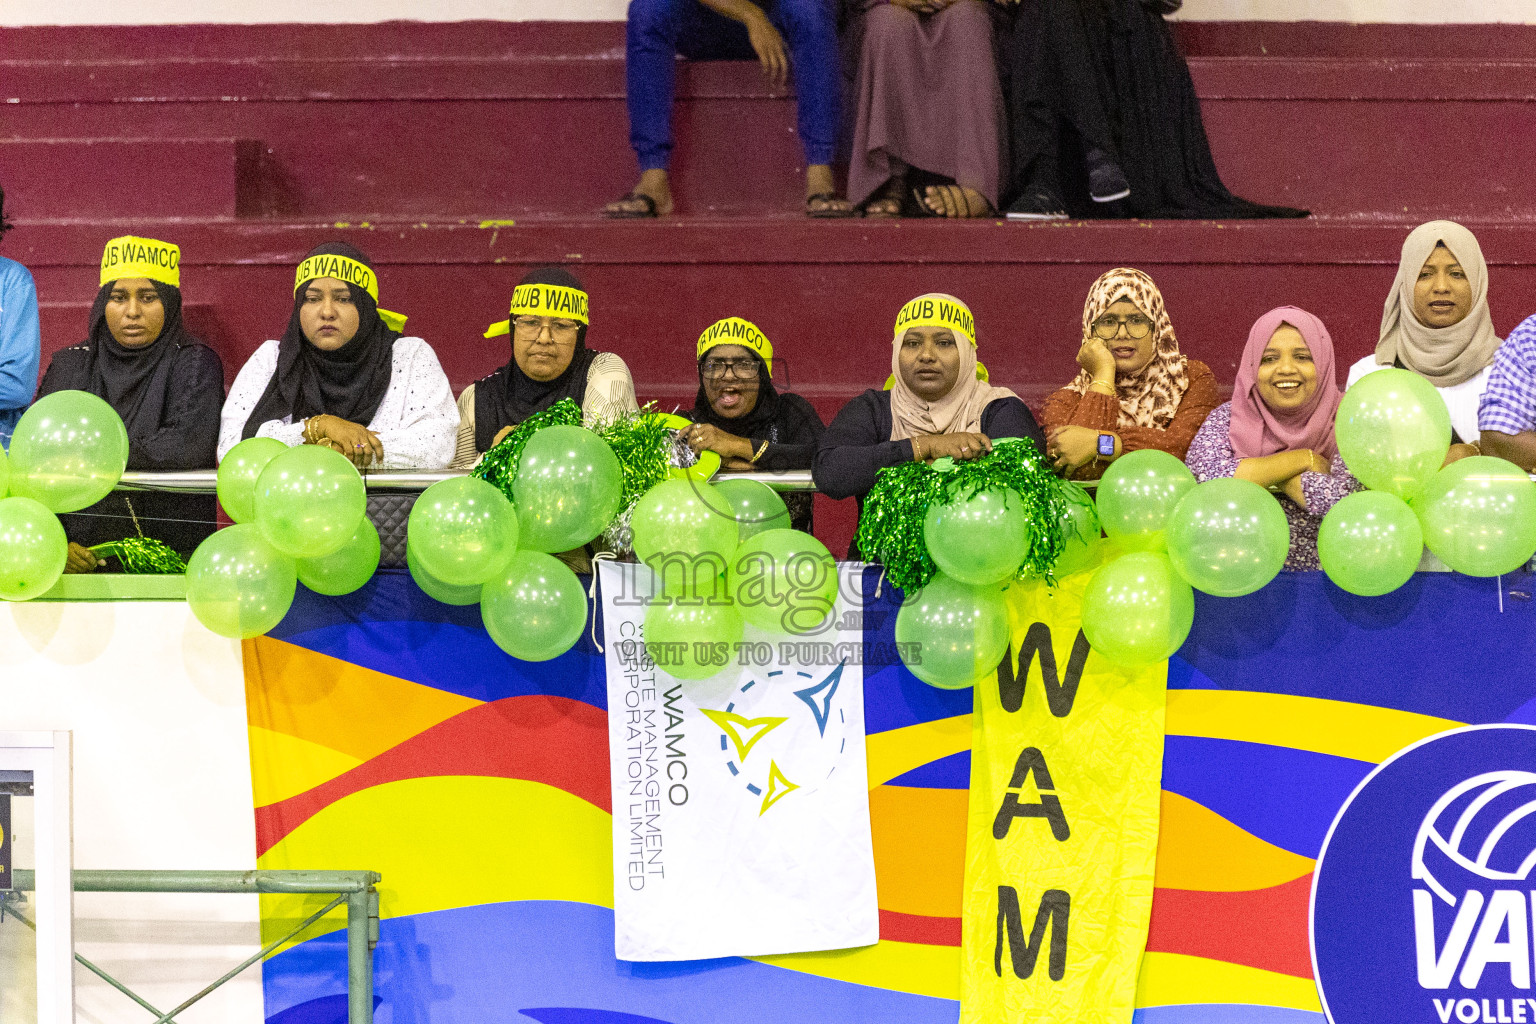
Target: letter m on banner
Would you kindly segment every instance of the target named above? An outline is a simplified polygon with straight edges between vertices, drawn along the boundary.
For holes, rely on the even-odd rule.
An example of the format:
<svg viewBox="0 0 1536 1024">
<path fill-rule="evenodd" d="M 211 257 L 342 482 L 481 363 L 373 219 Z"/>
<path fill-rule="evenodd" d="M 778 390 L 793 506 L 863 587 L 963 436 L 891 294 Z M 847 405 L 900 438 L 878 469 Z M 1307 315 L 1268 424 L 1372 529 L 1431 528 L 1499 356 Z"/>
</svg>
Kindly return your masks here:
<svg viewBox="0 0 1536 1024">
<path fill-rule="evenodd" d="M 975 689 L 962 939 L 960 1024 L 1028 1021 L 1032 1024 L 1130 1024 L 1150 913 L 1159 816 L 1167 665 L 1122 668 L 1093 651 L 1081 630 L 1081 595 L 1088 573 L 1061 578 L 1054 588 L 1030 582 L 1008 588 L 1013 654 Z"/>
</svg>

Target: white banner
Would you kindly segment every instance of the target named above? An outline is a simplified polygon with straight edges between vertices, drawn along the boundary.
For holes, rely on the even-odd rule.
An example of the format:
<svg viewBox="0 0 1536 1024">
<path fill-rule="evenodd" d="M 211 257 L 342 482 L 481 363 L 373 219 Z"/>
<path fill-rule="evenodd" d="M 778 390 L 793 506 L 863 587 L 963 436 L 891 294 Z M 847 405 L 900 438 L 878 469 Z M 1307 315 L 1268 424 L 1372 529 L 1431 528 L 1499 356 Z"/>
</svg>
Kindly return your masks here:
<svg viewBox="0 0 1536 1024">
<path fill-rule="evenodd" d="M 868 806 L 862 668 L 862 629 L 835 629 L 805 640 L 763 633 L 750 627 L 725 668 L 709 680 L 677 681 L 647 658 L 643 645 L 644 604 L 635 595 L 651 593 L 650 569 L 640 564 L 604 562 L 601 567 L 612 773 L 616 956 L 629 961 L 681 960 L 816 951 L 868 945 L 878 941 L 879 923 Z M 859 565 L 843 564 L 841 593 L 859 593 Z"/>
</svg>

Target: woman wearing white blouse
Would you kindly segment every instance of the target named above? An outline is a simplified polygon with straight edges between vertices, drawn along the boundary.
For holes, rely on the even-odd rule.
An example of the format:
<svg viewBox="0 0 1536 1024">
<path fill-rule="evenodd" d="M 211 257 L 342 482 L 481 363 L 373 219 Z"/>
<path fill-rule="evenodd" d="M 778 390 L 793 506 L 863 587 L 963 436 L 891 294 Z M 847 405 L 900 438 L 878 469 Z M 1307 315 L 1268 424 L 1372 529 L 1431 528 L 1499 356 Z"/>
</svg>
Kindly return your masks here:
<svg viewBox="0 0 1536 1024">
<path fill-rule="evenodd" d="M 363 253 L 345 243 L 330 243 L 311 252 L 297 269 L 293 312 L 283 338 L 264 342 L 241 369 L 223 407 L 218 452 L 220 458 L 244 437 L 273 437 L 290 445 L 323 444 L 343 453 L 361 469 L 435 469 L 447 466 L 453 455 L 458 415 L 449 383 L 431 347 L 420 338 L 400 336 L 404 318 L 377 307 L 377 278 Z"/>
</svg>

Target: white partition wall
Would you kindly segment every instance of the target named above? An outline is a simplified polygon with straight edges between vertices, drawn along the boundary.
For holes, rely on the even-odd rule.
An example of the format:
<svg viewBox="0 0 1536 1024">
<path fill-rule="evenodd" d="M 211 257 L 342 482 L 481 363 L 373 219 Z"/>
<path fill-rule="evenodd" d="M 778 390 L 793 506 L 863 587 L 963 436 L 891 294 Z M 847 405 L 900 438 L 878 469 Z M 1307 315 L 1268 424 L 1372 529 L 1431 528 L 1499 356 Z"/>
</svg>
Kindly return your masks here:
<svg viewBox="0 0 1536 1024">
<path fill-rule="evenodd" d="M 31 836 L 26 837 L 33 852 L 36 882 L 31 911 L 36 928 L 36 1018 L 39 1024 L 69 1024 L 74 1021 L 73 970 L 73 940 L 71 750 L 69 731 L 0 732 L 0 772 L 31 772 L 33 792 Z"/>
</svg>

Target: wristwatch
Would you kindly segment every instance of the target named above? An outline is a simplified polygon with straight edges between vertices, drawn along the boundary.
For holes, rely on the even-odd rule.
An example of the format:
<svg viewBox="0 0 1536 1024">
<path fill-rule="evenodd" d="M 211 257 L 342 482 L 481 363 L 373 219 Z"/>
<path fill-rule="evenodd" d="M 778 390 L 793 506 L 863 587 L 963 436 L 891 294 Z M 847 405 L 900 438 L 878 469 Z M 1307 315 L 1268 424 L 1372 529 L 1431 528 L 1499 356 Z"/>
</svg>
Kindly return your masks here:
<svg viewBox="0 0 1536 1024">
<path fill-rule="evenodd" d="M 1114 434 L 1100 432 L 1097 437 L 1097 453 L 1100 457 L 1107 458 L 1114 456 L 1116 439 Z"/>
</svg>

